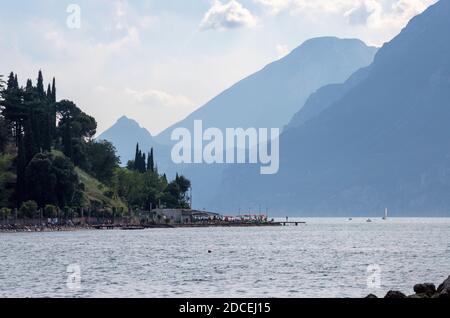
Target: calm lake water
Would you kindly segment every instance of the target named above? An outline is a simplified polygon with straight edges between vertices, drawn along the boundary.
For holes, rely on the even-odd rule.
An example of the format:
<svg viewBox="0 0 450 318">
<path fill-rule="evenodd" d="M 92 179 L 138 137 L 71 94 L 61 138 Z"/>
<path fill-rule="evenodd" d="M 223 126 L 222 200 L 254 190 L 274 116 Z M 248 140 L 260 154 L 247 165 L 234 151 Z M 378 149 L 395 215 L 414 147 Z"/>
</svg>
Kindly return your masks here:
<svg viewBox="0 0 450 318">
<path fill-rule="evenodd" d="M 372 223 L 367 223 L 365 219 L 304 219 L 308 224 L 296 227 L 254 228 L 151 229 L 140 231 L 87 231 L 60 233 L 34 233 L 0 234 L 0 296 L 7 297 L 361 297 L 371 293 L 383 296 L 389 289 L 398 289 L 410 294 L 414 284 L 420 282 L 440 283 L 450 275 L 450 219 L 374 219 Z M 367 285 L 369 265 L 379 266 L 378 276 L 381 287 Z M 74 269 L 80 269 L 81 284 L 67 284 L 69 272 Z"/>
</svg>

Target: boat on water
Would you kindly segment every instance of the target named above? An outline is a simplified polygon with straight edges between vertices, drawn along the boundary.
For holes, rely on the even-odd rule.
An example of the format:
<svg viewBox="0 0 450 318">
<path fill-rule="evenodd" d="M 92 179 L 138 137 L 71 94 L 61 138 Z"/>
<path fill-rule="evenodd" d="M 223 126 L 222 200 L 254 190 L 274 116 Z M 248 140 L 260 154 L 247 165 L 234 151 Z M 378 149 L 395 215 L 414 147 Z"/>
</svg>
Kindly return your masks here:
<svg viewBox="0 0 450 318">
<path fill-rule="evenodd" d="M 373 221 L 371 219 L 366 219 L 368 220 L 365 222 L 370 223 Z"/>
<path fill-rule="evenodd" d="M 383 219 L 383 220 L 387 220 L 388 216 L 388 208 L 385 209 L 385 213 Z"/>
</svg>

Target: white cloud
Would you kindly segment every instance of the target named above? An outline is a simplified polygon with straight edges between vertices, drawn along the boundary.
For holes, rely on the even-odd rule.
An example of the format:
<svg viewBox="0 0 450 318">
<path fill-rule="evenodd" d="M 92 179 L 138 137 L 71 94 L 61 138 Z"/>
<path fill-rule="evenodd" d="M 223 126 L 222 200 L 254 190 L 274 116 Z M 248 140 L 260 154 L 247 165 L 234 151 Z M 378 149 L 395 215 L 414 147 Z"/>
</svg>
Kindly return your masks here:
<svg viewBox="0 0 450 318">
<path fill-rule="evenodd" d="M 367 18 L 363 21 L 359 21 L 361 22 L 370 28 L 378 29 L 393 28 L 401 28 L 413 17 L 422 12 L 430 5 L 436 2 L 435 0 L 392 0 L 386 1 L 364 0 L 360 8 L 367 11 Z M 346 13 L 350 23 L 354 22 L 355 15 L 361 14 L 361 11 L 358 14 L 358 8 Z"/>
<path fill-rule="evenodd" d="M 348 22 L 352 25 L 365 25 L 367 24 L 369 19 L 379 8 L 374 7 L 374 6 L 373 2 L 363 1 L 360 4 L 352 8 L 345 13 L 345 15 L 348 19 Z"/>
<path fill-rule="evenodd" d="M 202 30 L 207 30 L 211 29 L 216 30 L 221 30 L 238 28 L 245 27 L 252 27 L 256 26 L 257 22 L 257 18 L 247 9 L 240 3 L 236 0 L 232 0 L 225 4 L 221 2 L 216 0 L 212 6 L 205 15 L 201 23 L 200 28 Z"/>
<path fill-rule="evenodd" d="M 128 88 L 125 88 L 125 93 L 130 96 L 131 96 L 135 103 L 151 107 L 179 108 L 185 108 L 194 106 L 194 102 L 186 96 L 177 95 L 173 95 L 169 93 L 159 90 L 155 90 L 151 89 L 143 91 L 139 91 Z"/>
<path fill-rule="evenodd" d="M 369 44 L 380 45 L 397 34 L 409 18 L 421 11 L 436 0 L 239 0 L 222 0 L 212 3 L 206 15 L 203 1 L 195 1 L 195 12 L 186 11 L 182 1 L 175 2 L 185 10 L 175 12 L 172 5 L 166 6 L 167 1 L 160 0 L 162 9 L 148 1 L 110 0 L 79 0 L 83 13 L 82 29 L 68 30 L 60 11 L 49 5 L 30 3 L 33 7 L 21 21 L 14 16 L 23 6 L 17 2 L 5 2 L 5 6 L 13 6 L 15 10 L 3 8 L 0 12 L 0 50 L 12 53 L 0 59 L 0 74 L 7 74 L 12 70 L 18 73 L 22 85 L 27 78 L 36 79 L 37 70 L 42 69 L 47 83 L 54 75 L 57 79 L 58 97 L 73 100 L 85 111 L 97 119 L 100 132 L 107 128 L 123 115 L 135 118 L 154 134 L 182 119 L 225 89 L 277 58 L 281 57 L 308 38 L 324 35 L 360 38 Z M 243 27 L 232 34 L 226 33 L 199 32 L 198 16 L 204 14 L 203 29 L 222 29 Z M 262 11 L 249 1 L 258 2 L 271 16 L 262 14 L 256 19 L 255 14 Z M 243 28 L 257 25 L 250 33 Z"/>
<path fill-rule="evenodd" d="M 284 45 L 280 44 L 276 46 L 277 56 L 280 59 L 284 57 L 290 53 L 290 50 L 287 45 Z"/>
<path fill-rule="evenodd" d="M 267 8 L 272 14 L 276 14 L 285 9 L 289 8 L 290 6 L 293 1 L 291 0 L 255 0 L 255 2 L 261 4 Z"/>
<path fill-rule="evenodd" d="M 284 10 L 288 11 L 292 14 L 305 14 L 321 16 L 325 13 L 330 13 L 342 16 L 348 19 L 349 24 L 354 25 L 365 25 L 376 28 L 399 26 L 404 25 L 409 19 L 425 10 L 430 5 L 438 0 L 313 0 L 252 0 L 263 6 L 271 13 L 275 14 Z"/>
</svg>

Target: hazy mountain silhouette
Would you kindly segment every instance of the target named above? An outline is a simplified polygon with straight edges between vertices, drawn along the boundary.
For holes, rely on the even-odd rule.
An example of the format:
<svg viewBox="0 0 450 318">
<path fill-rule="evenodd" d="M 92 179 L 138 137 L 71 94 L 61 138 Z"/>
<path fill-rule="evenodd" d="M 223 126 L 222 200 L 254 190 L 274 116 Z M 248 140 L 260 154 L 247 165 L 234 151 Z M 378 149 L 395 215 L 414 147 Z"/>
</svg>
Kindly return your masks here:
<svg viewBox="0 0 450 318">
<path fill-rule="evenodd" d="M 342 84 L 331 84 L 323 87 L 309 97 L 301 110 L 293 116 L 287 128 L 288 129 L 300 126 L 301 125 L 318 115 L 327 108 L 340 99 L 354 87 L 364 80 L 369 73 L 371 67 L 366 67 L 355 72 L 349 79 L 349 80 Z"/>
<path fill-rule="evenodd" d="M 216 127 L 221 129 L 242 127 L 243 128 L 255 127 L 260 128 L 282 128 L 303 105 L 309 95 L 324 85 L 343 82 L 356 70 L 372 63 L 376 48 L 366 46 L 362 41 L 354 39 L 340 39 L 332 37 L 323 37 L 308 40 L 285 57 L 267 66 L 262 70 L 242 80 L 216 97 L 182 121 L 163 131 L 156 139 L 160 143 L 169 145 L 171 132 L 177 127 L 189 128 L 192 132 L 194 120 L 202 119 L 205 128 Z"/>
<path fill-rule="evenodd" d="M 210 205 L 220 209 L 234 210 L 240 207 L 268 205 L 274 213 L 296 215 L 355 215 L 382 214 L 386 206 L 395 215 L 450 215 L 450 40 L 450 1 L 440 1 L 412 20 L 399 35 L 380 49 L 372 65 L 349 79 L 345 84 L 325 87 L 310 98 L 306 106 L 293 119 L 281 138 L 281 162 L 279 174 L 272 176 L 258 176 L 256 167 L 239 167 L 227 171 L 219 194 Z"/>
<path fill-rule="evenodd" d="M 117 152 L 121 159 L 123 166 L 130 160 L 134 160 L 136 145 L 138 142 L 141 150 L 148 151 L 153 147 L 159 147 L 148 130 L 142 127 L 134 120 L 123 116 L 110 128 L 96 138 L 100 140 L 106 140 L 112 142 L 116 148 Z"/>
<path fill-rule="evenodd" d="M 221 175 L 225 165 L 173 165 L 170 159 L 171 142 L 170 136 L 174 128 L 181 127 L 192 129 L 194 120 L 202 118 L 205 129 L 209 127 L 227 128 L 272 127 L 282 127 L 288 123 L 290 119 L 303 105 L 308 96 L 323 85 L 344 82 L 354 71 L 371 63 L 377 48 L 367 46 L 359 40 L 351 39 L 340 39 L 332 37 L 324 37 L 307 41 L 285 57 L 269 65 L 262 70 L 248 77 L 225 91 L 181 122 L 169 128 L 156 137 L 152 137 L 135 122 L 126 123 L 126 118 L 122 118 L 119 122 L 99 137 L 113 142 L 118 150 L 124 164 L 134 157 L 135 145 L 138 141 L 144 149 L 154 146 L 160 170 L 172 175 L 176 172 L 183 173 L 191 179 L 194 186 L 195 202 L 201 209 L 211 195 L 216 192 L 216 188 L 220 183 Z"/>
</svg>

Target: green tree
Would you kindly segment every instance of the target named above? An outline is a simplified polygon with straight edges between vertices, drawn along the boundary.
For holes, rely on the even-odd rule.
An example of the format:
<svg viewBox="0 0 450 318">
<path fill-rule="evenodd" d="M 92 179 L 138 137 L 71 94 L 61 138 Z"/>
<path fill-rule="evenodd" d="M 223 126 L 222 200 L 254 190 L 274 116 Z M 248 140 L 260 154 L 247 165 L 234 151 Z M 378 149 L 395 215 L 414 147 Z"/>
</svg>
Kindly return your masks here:
<svg viewBox="0 0 450 318">
<path fill-rule="evenodd" d="M 17 178 L 15 192 L 16 206 L 20 206 L 24 199 L 27 192 L 25 180 L 26 180 L 26 168 L 27 164 L 26 155 L 26 150 L 24 144 L 22 136 L 19 141 L 18 152 L 16 163 L 16 170 Z"/>
<path fill-rule="evenodd" d="M 62 148 L 66 156 L 72 159 L 75 164 L 84 167 L 86 162 L 85 143 L 92 140 L 96 132 L 97 124 L 94 118 L 84 113 L 72 102 L 67 100 L 64 100 L 56 103 L 56 110 L 58 122 L 57 134 L 61 141 Z"/>
<path fill-rule="evenodd" d="M 27 218 L 35 218 L 38 210 L 38 206 L 36 202 L 31 200 L 29 201 L 27 201 L 22 204 L 19 211 L 20 211 L 21 216 Z"/>
<path fill-rule="evenodd" d="M 2 109 L 2 114 L 6 121 L 11 124 L 13 128 L 16 145 L 18 145 L 20 137 L 22 133 L 22 123 L 25 117 L 26 117 L 27 111 L 22 102 L 22 91 L 20 90 L 17 78 L 17 75 L 11 72 L 8 78 L 7 83 L 6 89 L 2 89 L 1 92 L 0 106 Z"/>
<path fill-rule="evenodd" d="M 136 170 L 138 170 L 139 163 L 140 157 L 139 143 L 137 143 L 135 153 L 134 165 L 133 169 Z"/>
<path fill-rule="evenodd" d="M 55 157 L 50 154 L 42 154 L 36 155 L 26 168 L 27 199 L 31 199 L 37 202 L 41 208 L 48 204 L 58 205 L 60 207 L 72 204 L 75 193 L 79 185 L 79 181 L 73 163 L 68 159 L 64 157 Z"/>
<path fill-rule="evenodd" d="M 0 219 L 7 220 L 11 216 L 12 210 L 8 208 L 1 208 L 0 211 Z"/>
<path fill-rule="evenodd" d="M 56 103 L 56 80 L 54 77 L 52 82 L 51 97 L 51 101 L 52 103 Z"/>
<path fill-rule="evenodd" d="M 88 172 L 95 177 L 100 181 L 108 185 L 112 183 L 116 170 L 119 166 L 120 160 L 116 155 L 116 150 L 112 143 L 105 141 L 93 141 L 87 144 L 87 155 L 89 163 L 89 167 Z"/>
<path fill-rule="evenodd" d="M 152 149 L 151 147 L 151 151 L 148 156 L 147 161 L 147 171 L 155 172 L 154 154 L 154 152 L 153 147 Z"/>
<path fill-rule="evenodd" d="M 52 205 L 46 205 L 44 209 L 44 217 L 49 218 L 56 218 L 58 214 L 58 208 L 56 206 Z"/>
<path fill-rule="evenodd" d="M 10 136 L 7 121 L 2 117 L 0 117 L 0 153 L 2 153 L 5 151 L 6 147 L 10 140 Z"/>
<path fill-rule="evenodd" d="M 172 208 L 189 208 L 189 191 L 191 186 L 191 182 L 183 176 L 179 176 L 177 173 L 175 180 L 168 184 L 164 194 L 164 200 L 166 203 L 167 207 Z"/>
<path fill-rule="evenodd" d="M 49 203 L 54 204 L 56 203 L 55 187 L 56 185 L 56 178 L 52 170 L 53 159 L 51 155 L 43 154 L 37 154 L 31 161 L 26 168 L 25 176 L 27 188 L 26 199 L 31 199 L 37 202 L 40 207 L 42 207 Z"/>
<path fill-rule="evenodd" d="M 12 196 L 14 190 L 16 179 L 13 169 L 13 160 L 11 155 L 0 155 L 0 207 L 7 207 L 11 206 Z"/>
<path fill-rule="evenodd" d="M 55 177 L 56 181 L 55 188 L 54 193 L 55 191 L 58 206 L 62 207 L 67 205 L 71 205 L 80 204 L 75 199 L 80 186 L 78 176 L 75 170 L 74 164 L 67 158 L 63 157 L 56 157 L 53 161 L 52 169 L 52 173 Z"/>
<path fill-rule="evenodd" d="M 43 77 L 41 69 L 38 74 L 37 84 L 36 89 L 39 96 L 39 97 L 43 98 L 45 96 L 44 85 Z"/>
</svg>

